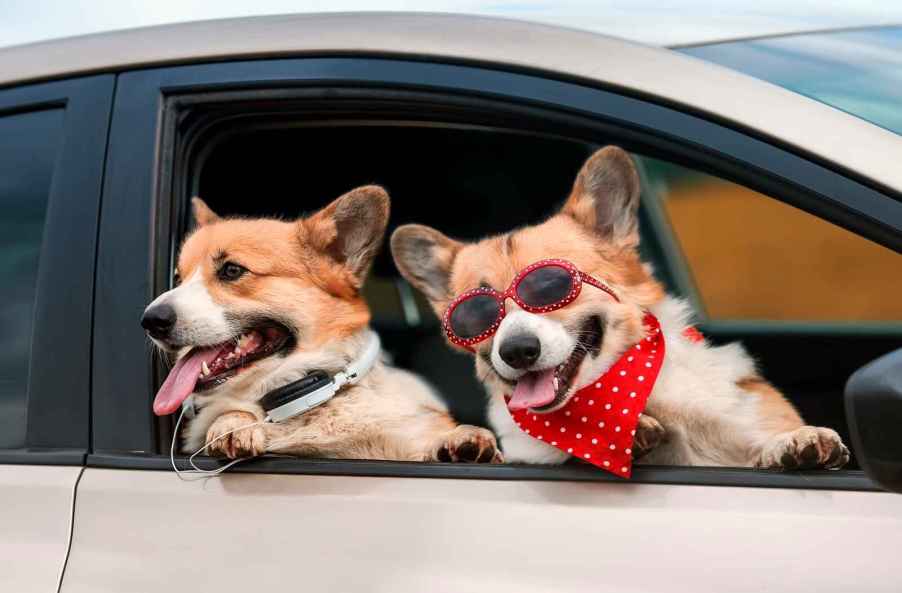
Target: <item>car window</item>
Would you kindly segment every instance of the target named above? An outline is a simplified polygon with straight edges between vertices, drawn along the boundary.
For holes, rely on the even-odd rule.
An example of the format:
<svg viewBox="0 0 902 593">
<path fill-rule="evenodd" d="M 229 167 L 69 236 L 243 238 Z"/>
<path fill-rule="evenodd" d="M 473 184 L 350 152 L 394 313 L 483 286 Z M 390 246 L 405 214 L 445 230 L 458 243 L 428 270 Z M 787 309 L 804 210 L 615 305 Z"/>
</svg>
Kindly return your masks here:
<svg viewBox="0 0 902 593">
<path fill-rule="evenodd" d="M 902 135 L 902 26 L 862 30 L 799 35 L 732 42 L 682 48 L 684 53 L 734 69 L 789 89 L 845 111 Z"/>
<path fill-rule="evenodd" d="M 755 191 L 719 178 L 646 157 L 642 161 L 649 181 L 651 198 L 659 203 L 669 221 L 693 280 L 703 308 L 710 319 L 853 322 L 857 321 L 902 321 L 902 273 L 902 256 L 859 236 Z"/>
<path fill-rule="evenodd" d="M 29 366 L 37 274 L 50 185 L 63 127 L 63 109 L 52 109 L 0 117 L 0 208 L 4 214 L 0 218 L 0 268 L 5 273 L 0 289 L 0 415 L 0 449 L 24 446 Z"/>
</svg>

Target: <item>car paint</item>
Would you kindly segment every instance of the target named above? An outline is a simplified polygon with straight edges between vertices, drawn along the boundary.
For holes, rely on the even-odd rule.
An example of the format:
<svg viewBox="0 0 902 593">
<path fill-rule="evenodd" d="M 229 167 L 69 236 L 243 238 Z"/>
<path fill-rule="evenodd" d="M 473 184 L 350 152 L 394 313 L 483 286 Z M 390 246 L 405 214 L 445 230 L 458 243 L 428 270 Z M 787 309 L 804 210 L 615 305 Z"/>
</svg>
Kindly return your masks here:
<svg viewBox="0 0 902 593">
<path fill-rule="evenodd" d="M 488 593 L 566 591 L 692 592 L 697 591 L 897 591 L 899 582 L 895 564 L 902 541 L 902 497 L 885 493 L 616 484 L 323 476 L 225 475 L 218 479 L 183 482 L 168 472 L 87 469 L 80 485 L 72 550 L 62 593 L 279 590 L 420 592 L 425 591 L 484 591 Z"/>
<path fill-rule="evenodd" d="M 0 556 L 3 560 L 0 570 L 0 590 L 19 593 L 56 591 L 67 558 L 75 489 L 82 471 L 81 467 L 34 466 L 24 465 L 0 465 Z"/>
</svg>

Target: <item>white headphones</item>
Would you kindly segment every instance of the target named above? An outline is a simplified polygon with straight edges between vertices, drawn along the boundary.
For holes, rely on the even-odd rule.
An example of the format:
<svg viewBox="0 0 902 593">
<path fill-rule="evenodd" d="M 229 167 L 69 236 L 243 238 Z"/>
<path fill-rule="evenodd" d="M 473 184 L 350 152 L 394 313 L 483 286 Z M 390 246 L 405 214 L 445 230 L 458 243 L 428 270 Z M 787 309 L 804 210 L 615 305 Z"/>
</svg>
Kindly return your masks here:
<svg viewBox="0 0 902 593">
<path fill-rule="evenodd" d="M 301 379 L 267 393 L 260 399 L 260 403 L 267 414 L 263 420 L 240 427 L 219 436 L 216 440 L 222 439 L 237 431 L 271 422 L 281 422 L 297 416 L 325 403 L 334 397 L 338 391 L 346 386 L 355 384 L 371 370 L 378 359 L 381 347 L 378 335 L 370 330 L 367 338 L 367 342 L 361 354 L 343 369 L 333 376 L 321 370 L 314 370 Z M 175 444 L 182 419 L 186 415 L 190 418 L 195 415 L 193 394 L 184 401 L 174 429 L 170 450 L 170 460 L 173 469 L 181 479 L 186 480 L 183 473 L 197 477 L 208 477 L 217 475 L 244 459 L 237 459 L 215 469 L 206 470 L 197 466 L 193 459 L 211 443 L 206 444 L 190 456 L 188 461 L 193 470 L 179 470 L 175 462 Z"/>
<path fill-rule="evenodd" d="M 380 350 L 380 340 L 376 333 L 370 331 L 366 345 L 361 355 L 333 377 L 321 370 L 312 371 L 303 378 L 268 393 L 261 398 L 260 404 L 267 413 L 266 420 L 274 422 L 280 422 L 306 412 L 328 401 L 343 387 L 357 382 L 371 370 L 378 358 Z"/>
</svg>

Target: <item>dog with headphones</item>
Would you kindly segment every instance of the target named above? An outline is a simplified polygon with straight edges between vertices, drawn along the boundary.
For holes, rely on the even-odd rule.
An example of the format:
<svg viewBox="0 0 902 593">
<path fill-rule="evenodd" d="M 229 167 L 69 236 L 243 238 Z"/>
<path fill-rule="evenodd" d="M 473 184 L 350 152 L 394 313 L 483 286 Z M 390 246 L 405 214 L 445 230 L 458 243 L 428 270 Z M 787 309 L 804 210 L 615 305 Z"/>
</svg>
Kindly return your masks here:
<svg viewBox="0 0 902 593">
<path fill-rule="evenodd" d="M 486 429 L 456 423 L 434 391 L 418 377 L 382 362 L 377 337 L 369 328 L 370 312 L 361 294 L 362 283 L 382 242 L 389 215 L 389 197 L 382 188 L 369 185 L 352 190 L 313 215 L 292 221 L 219 217 L 198 197 L 192 201 L 196 228 L 180 246 L 175 287 L 158 296 L 145 310 L 141 323 L 156 346 L 177 359 L 153 401 L 154 413 L 163 416 L 188 408 L 193 412 L 180 436 L 182 450 L 190 452 L 206 447 L 207 453 L 235 459 L 271 453 L 324 458 L 498 463 L 503 460 L 493 435 Z"/>
</svg>

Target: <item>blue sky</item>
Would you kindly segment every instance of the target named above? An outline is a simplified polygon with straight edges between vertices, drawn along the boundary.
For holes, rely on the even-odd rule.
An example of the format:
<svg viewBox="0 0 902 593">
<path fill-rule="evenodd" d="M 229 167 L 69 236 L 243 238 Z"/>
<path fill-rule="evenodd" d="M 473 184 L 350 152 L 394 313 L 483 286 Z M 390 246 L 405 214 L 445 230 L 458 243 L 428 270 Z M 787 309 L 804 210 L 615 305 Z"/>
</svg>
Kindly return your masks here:
<svg viewBox="0 0 902 593">
<path fill-rule="evenodd" d="M 667 44 L 714 40 L 743 36 L 812 29 L 879 24 L 902 23 L 902 2 L 895 0 L 685 0 L 678 2 L 655 0 L 563 0 L 559 1 L 393 0 L 370 2 L 363 0 L 62 0 L 0 0 L 0 46 L 109 30 L 194 20 L 252 15 L 334 11 L 395 10 L 453 12 L 505 16 L 587 29 L 653 44 Z"/>
</svg>

